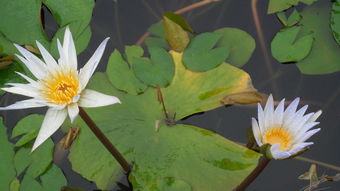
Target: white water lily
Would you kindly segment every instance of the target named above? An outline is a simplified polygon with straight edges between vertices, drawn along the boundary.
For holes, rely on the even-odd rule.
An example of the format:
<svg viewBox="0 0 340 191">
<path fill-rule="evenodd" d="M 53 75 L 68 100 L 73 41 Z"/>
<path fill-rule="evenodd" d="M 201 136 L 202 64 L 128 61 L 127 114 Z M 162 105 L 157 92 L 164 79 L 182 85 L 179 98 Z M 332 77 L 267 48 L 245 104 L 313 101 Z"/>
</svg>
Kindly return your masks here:
<svg viewBox="0 0 340 191">
<path fill-rule="evenodd" d="M 252 126 L 254 137 L 258 145 L 261 146 L 265 144 L 271 144 L 270 153 L 274 159 L 286 159 L 299 153 L 308 146 L 313 144 L 313 142 L 304 142 L 320 130 L 320 128 L 311 130 L 310 129 L 319 124 L 319 122 L 315 122 L 322 112 L 321 110 L 315 113 L 311 113 L 304 115 L 307 109 L 308 105 L 304 106 L 296 112 L 299 102 L 299 98 L 294 99 L 292 103 L 284 110 L 285 99 L 282 100 L 274 111 L 274 103 L 272 95 L 270 95 L 265 106 L 264 111 L 259 103 L 258 105 L 258 121 L 252 117 Z"/>
<path fill-rule="evenodd" d="M 60 57 L 58 63 L 45 48 L 37 41 L 37 45 L 43 58 L 44 62 L 30 52 L 18 45 L 15 45 L 23 56 L 16 55 L 26 66 L 37 79 L 37 82 L 21 73 L 16 72 L 30 83 L 26 84 L 16 83 L 8 83 L 11 87 L 1 89 L 5 91 L 30 97 L 31 99 L 20 101 L 6 107 L 0 107 L 0 110 L 9 110 L 31 108 L 49 106 L 38 135 L 33 146 L 32 151 L 34 150 L 52 135 L 62 125 L 68 114 L 72 123 L 79 112 L 79 107 L 97 107 L 120 103 L 120 100 L 116 97 L 100 93 L 96 91 L 85 88 L 98 65 L 104 51 L 109 38 L 106 38 L 99 46 L 93 55 L 78 73 L 77 55 L 72 35 L 68 27 L 65 30 L 63 45 L 62 46 L 58 39 L 57 44 Z"/>
</svg>

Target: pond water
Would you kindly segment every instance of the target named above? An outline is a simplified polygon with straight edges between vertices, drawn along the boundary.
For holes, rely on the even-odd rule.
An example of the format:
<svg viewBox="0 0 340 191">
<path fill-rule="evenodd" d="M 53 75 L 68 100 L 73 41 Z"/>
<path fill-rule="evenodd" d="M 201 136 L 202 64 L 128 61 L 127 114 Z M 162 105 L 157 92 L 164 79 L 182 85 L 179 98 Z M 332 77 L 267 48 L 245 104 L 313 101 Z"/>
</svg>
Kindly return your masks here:
<svg viewBox="0 0 340 191">
<path fill-rule="evenodd" d="M 324 75 L 302 75 L 297 67 L 292 64 L 284 65 L 277 62 L 274 58 L 270 57 L 271 70 L 269 69 L 260 47 L 252 15 L 250 0 L 222 0 L 221 2 L 213 3 L 183 14 L 184 16 L 195 31 L 199 33 L 213 30 L 223 27 L 236 27 L 246 31 L 256 39 L 256 49 L 249 62 L 242 68 L 251 75 L 254 86 L 261 92 L 268 94 L 272 93 L 276 101 L 286 97 L 286 101 L 300 96 L 304 103 L 309 105 L 308 111 L 314 111 L 322 109 L 323 113 L 319 120 L 321 131 L 310 139 L 315 143 L 308 152 L 304 153 L 303 156 L 340 166 L 339 138 L 340 134 L 340 72 Z M 150 25 L 156 22 L 160 19 L 163 12 L 176 10 L 196 2 L 195 0 L 173 0 L 169 1 L 159 0 L 118 0 L 114 1 L 106 0 L 97 0 L 91 24 L 93 35 L 89 46 L 79 57 L 81 63 L 85 63 L 100 43 L 106 37 L 112 37 L 108 45 L 98 70 L 103 72 L 110 53 L 115 49 L 123 50 L 124 45 L 133 45 Z M 250 119 L 257 114 L 256 106 L 233 106 L 231 107 L 223 107 L 201 114 L 197 114 L 180 122 L 190 124 L 211 130 L 231 140 L 246 143 L 245 133 L 250 126 Z M 308 185 L 309 181 L 297 180 L 298 176 L 309 169 L 310 164 L 294 159 L 281 161 L 272 161 L 264 171 L 247 190 L 256 191 L 277 191 L 298 190 Z M 268 51 L 270 55 L 270 41 L 282 27 L 275 15 L 266 15 L 268 1 L 259 1 L 257 7 Z M 66 157 L 55 162 L 63 169 L 70 186 L 77 187 L 87 190 L 96 190 L 95 184 L 87 181 L 72 171 Z M 5 123 L 11 128 L 19 118 L 30 113 L 45 112 L 37 109 L 31 110 L 2 112 L 6 117 L 11 116 Z M 45 13 L 46 31 L 52 34 L 56 27 L 49 15 Z M 333 191 L 340 190 L 340 182 L 323 183 L 320 187 Z M 5 95 L 1 101 L 1 106 L 22 98 Z M 319 176 L 323 174 L 334 175 L 336 171 L 318 166 Z M 121 181 L 121 187 L 113 190 L 131 190 L 125 177 Z M 62 138 L 62 133 L 58 132 L 53 137 L 56 142 Z"/>
</svg>

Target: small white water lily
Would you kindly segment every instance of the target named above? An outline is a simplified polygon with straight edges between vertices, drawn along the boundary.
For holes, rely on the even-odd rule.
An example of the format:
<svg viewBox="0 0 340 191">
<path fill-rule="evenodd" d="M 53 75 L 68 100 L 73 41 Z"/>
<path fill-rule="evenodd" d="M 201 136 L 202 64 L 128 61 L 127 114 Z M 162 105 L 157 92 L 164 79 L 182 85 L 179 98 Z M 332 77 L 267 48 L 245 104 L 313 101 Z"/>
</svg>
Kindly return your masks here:
<svg viewBox="0 0 340 191">
<path fill-rule="evenodd" d="M 16 47 L 24 57 L 16 55 L 27 67 L 38 80 L 36 81 L 18 72 L 17 73 L 30 83 L 26 84 L 16 83 L 8 83 L 11 87 L 1 89 L 5 91 L 30 97 L 31 99 L 20 101 L 6 107 L 0 107 L 0 110 L 8 110 L 32 108 L 48 106 L 49 107 L 38 135 L 33 146 L 32 151 L 42 144 L 46 140 L 60 127 L 69 114 L 72 123 L 79 112 L 79 107 L 97 107 L 120 103 L 120 100 L 116 97 L 103 94 L 96 91 L 85 88 L 94 72 L 102 56 L 109 38 L 106 38 L 99 46 L 95 52 L 82 69 L 78 72 L 77 67 L 77 55 L 72 35 L 68 27 L 65 30 L 63 45 L 62 46 L 58 39 L 57 44 L 60 57 L 57 63 L 48 51 L 37 41 L 37 45 L 43 58 L 44 62 L 30 52 L 18 45 Z"/>
<path fill-rule="evenodd" d="M 321 110 L 315 113 L 311 113 L 304 115 L 307 109 L 308 105 L 304 106 L 296 112 L 299 102 L 299 98 L 294 99 L 292 103 L 284 111 L 284 105 L 285 99 L 282 100 L 274 111 L 274 103 L 272 95 L 270 95 L 267 101 L 264 111 L 259 103 L 258 106 L 258 121 L 252 117 L 252 128 L 255 140 L 259 146 L 266 144 L 271 144 L 270 153 L 274 159 L 285 159 L 298 153 L 308 146 L 313 144 L 313 142 L 304 142 L 309 138 L 320 130 L 320 128 L 311 130 L 311 128 L 319 124 L 319 122 L 315 122 L 322 112 Z"/>
</svg>

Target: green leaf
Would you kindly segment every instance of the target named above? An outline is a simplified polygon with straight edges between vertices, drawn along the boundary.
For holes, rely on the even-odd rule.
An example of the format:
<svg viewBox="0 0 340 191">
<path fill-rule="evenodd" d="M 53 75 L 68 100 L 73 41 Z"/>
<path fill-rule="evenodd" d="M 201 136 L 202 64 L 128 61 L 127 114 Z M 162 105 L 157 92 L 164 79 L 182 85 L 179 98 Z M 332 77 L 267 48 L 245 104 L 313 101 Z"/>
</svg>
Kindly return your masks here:
<svg viewBox="0 0 340 191">
<path fill-rule="evenodd" d="M 240 67 L 246 64 L 250 58 L 255 49 L 255 41 L 252 36 L 249 35 L 249 34 L 242 30 L 235 28 L 224 27 L 213 32 L 222 35 L 222 38 L 218 41 L 217 46 L 226 47 L 230 50 L 230 54 L 229 55 L 225 61 L 230 64 L 235 66 Z"/>
<path fill-rule="evenodd" d="M 172 49 L 177 51 L 182 52 L 187 46 L 190 40 L 188 33 L 185 30 L 182 26 L 171 19 L 173 17 L 167 17 L 171 15 L 164 14 L 163 20 L 165 32 L 166 39 Z"/>
<path fill-rule="evenodd" d="M 145 57 L 141 58 L 136 58 L 136 57 L 131 61 L 132 67 L 137 78 L 141 80 L 144 84 L 146 84 L 150 86 L 154 86 L 166 87 L 171 81 L 173 77 L 174 73 L 174 67 L 172 58 L 164 49 L 156 47 L 152 47 L 154 48 L 149 48 L 150 56 L 151 54 L 151 59 Z"/>
<path fill-rule="evenodd" d="M 333 2 L 331 18 L 331 26 L 333 34 L 334 37 L 338 44 L 340 44 L 340 0 L 335 1 L 337 2 Z"/>
<path fill-rule="evenodd" d="M 54 191 L 60 190 L 62 186 L 66 186 L 67 182 L 62 172 L 57 166 L 53 165 L 52 164 L 44 175 L 40 177 L 41 183 L 41 184 L 35 180 L 32 176 L 28 175 L 25 176 L 22 182 L 20 189 L 20 191 L 33 191 L 31 190 L 38 191 Z"/>
<path fill-rule="evenodd" d="M 0 87 L 4 87 L 6 83 L 16 83 L 25 82 L 23 78 L 14 72 L 18 72 L 25 73 L 23 68 L 21 64 L 15 62 L 9 66 L 5 69 L 0 70 Z M 0 95 L 4 94 L 5 92 L 1 90 L 0 91 Z"/>
<path fill-rule="evenodd" d="M 280 30 L 281 31 L 277 33 L 272 41 L 271 46 L 272 55 L 279 61 L 283 63 L 292 62 L 297 62 L 303 59 L 308 55 L 312 48 L 313 42 L 314 41 L 313 34 L 306 35 L 297 39 L 297 37 L 302 27 L 300 26 L 294 26 L 296 27 L 291 27 Z"/>
<path fill-rule="evenodd" d="M 268 14 L 270 14 L 278 12 L 283 11 L 291 7 L 296 5 L 300 2 L 304 3 L 305 4 L 309 5 L 313 3 L 318 0 L 269 0 L 268 10 Z"/>
<path fill-rule="evenodd" d="M 19 121 L 15 127 L 14 128 L 12 134 L 12 138 L 22 135 L 23 135 L 18 142 L 16 142 L 15 146 L 22 146 L 27 143 L 33 140 L 38 134 L 42 122 L 44 117 L 42 115 L 34 114 L 32 115 L 30 115 Z"/>
<path fill-rule="evenodd" d="M 16 173 L 14 167 L 13 159 L 14 155 L 13 144 L 9 142 L 7 136 L 6 129 L 3 124 L 2 119 L 0 116 L 0 170 L 1 174 L 0 179 L 0 190 L 9 190 L 11 182 L 15 177 Z"/>
<path fill-rule="evenodd" d="M 222 64 L 224 60 L 228 57 L 230 51 L 228 47 L 222 47 L 214 48 L 218 41 L 222 36 L 221 34 L 209 33 L 203 33 L 199 35 L 192 39 L 189 45 L 185 50 L 183 56 L 183 64 L 189 69 L 193 71 L 206 71 L 216 67 L 221 64 Z"/>
<path fill-rule="evenodd" d="M 130 94 L 135 95 L 142 93 L 146 88 L 147 86 L 140 81 L 134 74 L 133 70 L 132 69 L 128 64 L 122 57 L 118 50 L 115 50 L 111 55 L 109 59 L 106 71 L 107 74 L 109 79 L 114 86 L 119 89 L 125 91 Z"/>
<path fill-rule="evenodd" d="M 281 12 L 277 13 L 277 16 L 282 24 L 287 27 L 290 27 L 298 23 L 301 19 L 302 18 L 300 14 L 296 10 L 295 8 L 293 12 L 292 12 L 288 18 L 288 20 L 284 12 Z"/>
<path fill-rule="evenodd" d="M 145 43 L 149 48 L 152 47 L 157 47 L 167 49 L 169 49 L 168 44 L 165 39 L 165 33 L 164 29 L 163 22 L 159 22 L 154 24 L 149 27 L 148 31 L 150 34 L 152 36 L 145 39 Z"/>
<path fill-rule="evenodd" d="M 14 159 L 14 163 L 17 173 L 19 174 L 21 173 L 27 168 L 26 174 L 34 178 L 35 178 L 43 174 L 47 169 L 51 163 L 53 159 L 53 151 L 54 145 L 51 139 L 49 139 L 46 141 L 38 148 L 32 153 L 31 152 L 32 145 L 33 143 L 28 144 L 23 147 L 20 148 L 16 153 Z"/>
<path fill-rule="evenodd" d="M 312 49 L 308 56 L 304 59 L 300 61 L 297 65 L 301 72 L 305 74 L 325 74 L 340 71 L 340 53 L 340 48 L 336 41 L 334 40 L 330 26 L 330 22 L 331 2 L 327 1 L 318 1 L 312 5 L 305 8 L 302 12 L 303 19 L 301 21 L 302 28 L 297 38 L 299 39 L 303 36 L 308 35 L 312 33 L 315 39 L 313 45 Z"/>
<path fill-rule="evenodd" d="M 187 190 L 189 184 L 192 191 L 204 191 L 209 190 L 220 191 L 231 190 L 241 182 L 256 166 L 260 155 L 213 132 L 193 126 L 182 124 L 171 126 L 166 125 L 161 105 L 158 101 L 156 88 L 150 87 L 142 95 L 131 95 L 118 90 L 112 86 L 107 74 L 96 73 L 90 81 L 89 88 L 111 95 L 118 96 L 122 103 L 105 107 L 95 108 L 86 110 L 91 117 L 111 141 L 129 162 L 133 161 L 133 168 L 129 178 L 134 190 L 154 189 L 152 185 L 156 185 L 158 190 Z M 221 101 L 225 96 L 239 92 L 255 90 L 252 85 L 248 74 L 241 70 L 228 64 L 221 65 L 212 70 L 205 72 L 194 72 L 186 69 L 181 61 L 182 54 L 173 51 L 171 54 L 175 62 L 175 75 L 169 86 L 161 89 L 163 93 L 165 104 L 171 117 L 176 112 L 176 121 L 195 113 L 212 109 L 222 106 Z M 82 120 L 76 120 L 74 124 L 80 127 L 80 134 L 71 147 L 69 156 L 73 170 L 90 180 L 95 182 L 100 189 L 111 189 L 122 174 L 121 168 L 110 154 L 94 136 Z M 163 184 L 168 182 L 172 183 L 167 187 Z"/>
</svg>

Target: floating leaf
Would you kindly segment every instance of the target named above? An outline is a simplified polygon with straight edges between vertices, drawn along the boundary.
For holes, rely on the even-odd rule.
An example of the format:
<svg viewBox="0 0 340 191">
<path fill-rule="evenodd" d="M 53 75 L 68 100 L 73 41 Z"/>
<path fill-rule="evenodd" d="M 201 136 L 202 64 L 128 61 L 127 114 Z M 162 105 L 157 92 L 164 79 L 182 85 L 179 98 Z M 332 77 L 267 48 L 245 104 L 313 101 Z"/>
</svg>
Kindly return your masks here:
<svg viewBox="0 0 340 191">
<path fill-rule="evenodd" d="M 133 70 L 123 58 L 119 51 L 115 50 L 111 55 L 109 59 L 106 71 L 108 73 L 108 77 L 110 81 L 114 84 L 114 86 L 121 90 L 128 92 L 129 94 L 136 95 L 141 93 L 145 90 L 147 86 L 140 81 L 134 74 Z"/>
<path fill-rule="evenodd" d="M 0 170 L 1 174 L 0 179 L 0 190 L 9 190 L 10 185 L 16 174 L 14 166 L 13 159 L 14 155 L 13 144 L 8 141 L 6 130 L 2 122 L 2 118 L 0 116 Z"/>
<path fill-rule="evenodd" d="M 190 191 L 192 190 L 190 185 L 184 181 L 183 180 L 179 180 L 172 177 L 168 177 L 160 179 L 154 181 L 154 182 L 149 183 L 143 190 L 144 191 Z"/>
<path fill-rule="evenodd" d="M 331 2 L 327 1 L 318 1 L 312 5 L 305 8 L 302 12 L 303 19 L 301 21 L 302 28 L 297 38 L 298 39 L 306 35 L 313 33 L 314 41 L 312 49 L 308 56 L 304 59 L 300 61 L 297 65 L 301 72 L 307 74 L 325 74 L 340 71 L 340 53 L 340 46 L 336 42 L 333 37 L 332 32 L 330 26 L 330 22 Z"/>
<path fill-rule="evenodd" d="M 34 114 L 32 115 L 30 115 L 19 121 L 18 123 L 13 130 L 12 134 L 12 138 L 22 135 L 23 135 L 20 139 L 15 145 L 16 146 L 21 146 L 33 140 L 37 136 L 42 122 L 44 117 L 42 115 Z"/>
<path fill-rule="evenodd" d="M 19 191 L 20 189 L 20 182 L 17 178 L 13 178 L 15 179 L 11 182 L 10 187 L 10 189 L 8 190 L 13 191 Z"/>
<path fill-rule="evenodd" d="M 211 33 L 202 33 L 191 40 L 189 46 L 185 50 L 183 56 L 183 64 L 189 69 L 193 71 L 206 71 L 214 68 L 223 63 L 223 62 L 228 56 L 230 51 L 228 47 L 222 47 L 214 48 L 218 41 L 222 36 L 221 34 Z"/>
<path fill-rule="evenodd" d="M 338 44 L 340 44 L 340 0 L 335 1 L 337 2 L 333 2 L 331 18 L 331 26 L 333 34 L 334 37 Z"/>
<path fill-rule="evenodd" d="M 267 10 L 268 14 L 269 14 L 278 12 L 283 11 L 291 7 L 296 5 L 300 2 L 304 3 L 305 4 L 309 5 L 318 0 L 269 0 L 268 11 Z"/>
<path fill-rule="evenodd" d="M 192 28 L 190 26 L 181 15 L 169 12 L 168 13 L 164 13 L 163 16 L 177 24 L 186 31 L 194 34 L 194 32 Z"/>
<path fill-rule="evenodd" d="M 187 189 L 189 184 L 192 191 L 204 191 L 209 190 L 220 191 L 231 190 L 239 184 L 255 167 L 260 155 L 221 136 L 210 131 L 189 125 L 179 124 L 169 127 L 165 121 L 162 108 L 158 101 L 156 88 L 150 87 L 142 94 L 136 96 L 125 93 L 114 88 L 108 78 L 108 74 L 96 73 L 90 82 L 89 87 L 108 94 L 118 96 L 122 104 L 86 110 L 90 116 L 129 162 L 133 162 L 133 168 L 129 178 L 134 190 L 150 189 L 151 185 L 156 184 L 163 191 L 164 182 L 171 180 L 175 181 L 169 189 Z M 186 69 L 181 61 L 182 54 L 171 52 L 175 63 L 175 75 L 169 86 L 161 89 L 165 103 L 171 117 L 176 112 L 176 121 L 198 112 L 210 110 L 223 105 L 220 101 L 223 97 L 240 92 L 254 90 L 248 74 L 243 71 L 228 64 L 223 64 L 206 72 L 194 72 Z M 69 156 L 73 169 L 89 180 L 94 181 L 100 189 L 111 189 L 122 174 L 120 166 L 110 154 L 94 136 L 82 121 L 78 119 L 74 123 L 81 128 L 79 135 L 72 145 Z"/>
<path fill-rule="evenodd" d="M 143 83 L 152 86 L 156 87 L 154 86 L 166 87 L 171 81 L 173 77 L 174 73 L 174 67 L 172 58 L 164 49 L 156 47 L 150 47 L 149 50 L 151 57 L 151 59 L 145 57 L 141 58 L 136 58 L 136 57 L 131 61 L 132 67 L 137 78 L 141 80 Z"/>
<path fill-rule="evenodd" d="M 164 14 L 163 21 L 166 39 L 172 49 L 181 52 L 186 48 L 190 40 L 188 33 L 185 30 L 180 24 L 180 23 L 185 22 L 183 18 L 173 14 L 167 13 L 168 14 Z M 184 27 L 188 24 L 184 23 L 185 24 L 186 24 Z"/>
<path fill-rule="evenodd" d="M 279 61 L 283 63 L 292 62 L 297 62 L 303 59 L 308 55 L 312 48 L 313 40 L 313 34 L 306 35 L 297 39 L 297 37 L 302 27 L 300 26 L 294 26 L 296 27 L 291 27 L 280 30 L 281 31 L 277 33 L 272 41 L 271 46 L 272 55 Z"/>
<path fill-rule="evenodd" d="M 63 174 L 61 170 L 56 166 L 52 164 L 45 174 L 40 177 L 41 183 L 37 182 L 32 176 L 28 175 L 24 177 L 20 187 L 20 191 L 28 191 L 32 190 L 37 191 L 56 191 L 61 189 L 61 187 L 66 185 L 67 183 L 66 179 Z"/>
<path fill-rule="evenodd" d="M 287 27 L 290 27 L 298 23 L 301 19 L 302 18 L 300 14 L 295 10 L 297 9 L 294 9 L 294 10 L 290 15 L 288 18 L 288 20 L 284 12 L 277 13 L 277 16 L 282 24 Z"/>
<path fill-rule="evenodd" d="M 255 49 L 255 40 L 249 34 L 242 30 L 235 28 L 224 27 L 213 32 L 222 35 L 222 37 L 217 44 L 217 46 L 227 47 L 230 51 L 229 55 L 225 61 L 230 64 L 235 66 L 240 67 L 247 63 Z"/>
<path fill-rule="evenodd" d="M 165 39 L 165 34 L 164 29 L 163 22 L 159 22 L 154 24 L 149 27 L 148 32 L 149 32 L 151 36 L 145 39 L 145 43 L 147 46 L 148 47 L 158 47 L 166 49 L 169 49 L 168 44 Z"/>
</svg>

